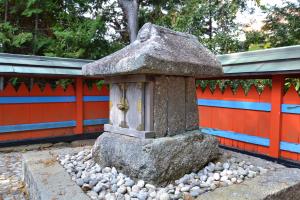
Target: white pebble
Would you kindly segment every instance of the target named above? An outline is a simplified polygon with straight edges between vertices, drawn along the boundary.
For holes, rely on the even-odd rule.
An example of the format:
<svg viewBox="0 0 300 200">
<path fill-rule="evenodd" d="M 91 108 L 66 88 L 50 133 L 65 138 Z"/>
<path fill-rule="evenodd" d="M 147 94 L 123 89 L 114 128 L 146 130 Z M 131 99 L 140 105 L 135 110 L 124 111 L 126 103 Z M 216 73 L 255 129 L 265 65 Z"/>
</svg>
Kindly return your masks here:
<svg viewBox="0 0 300 200">
<path fill-rule="evenodd" d="M 226 182 L 228 180 L 228 176 L 222 176 L 220 180 L 224 182 Z"/>
<path fill-rule="evenodd" d="M 213 177 L 215 181 L 216 180 L 220 180 L 220 174 L 218 173 L 214 173 Z"/>
<path fill-rule="evenodd" d="M 234 176 L 232 179 L 231 177 L 231 182 L 234 183 L 238 182 L 237 181 L 237 180 Z"/>
<path fill-rule="evenodd" d="M 230 165 L 230 164 L 226 162 L 226 163 L 223 164 L 223 168 L 225 169 L 229 169 Z"/>
<path fill-rule="evenodd" d="M 145 187 L 149 190 L 155 190 L 156 188 L 154 185 L 150 184 L 146 184 Z"/>
<path fill-rule="evenodd" d="M 185 186 L 181 188 L 181 192 L 188 192 L 189 191 L 191 187 L 187 185 L 188 186 Z"/>
<path fill-rule="evenodd" d="M 170 197 L 168 193 L 163 193 L 159 196 L 159 200 L 170 200 Z"/>
<path fill-rule="evenodd" d="M 132 188 L 132 192 L 137 193 L 140 191 L 140 187 L 136 185 L 135 184 Z"/>
<path fill-rule="evenodd" d="M 141 188 L 143 188 L 145 186 L 145 182 L 143 180 L 139 180 L 137 183 L 137 186 Z"/>
<path fill-rule="evenodd" d="M 108 200 L 116 200 L 116 198 L 115 194 L 111 193 L 109 193 L 105 195 L 105 199 Z"/>
</svg>

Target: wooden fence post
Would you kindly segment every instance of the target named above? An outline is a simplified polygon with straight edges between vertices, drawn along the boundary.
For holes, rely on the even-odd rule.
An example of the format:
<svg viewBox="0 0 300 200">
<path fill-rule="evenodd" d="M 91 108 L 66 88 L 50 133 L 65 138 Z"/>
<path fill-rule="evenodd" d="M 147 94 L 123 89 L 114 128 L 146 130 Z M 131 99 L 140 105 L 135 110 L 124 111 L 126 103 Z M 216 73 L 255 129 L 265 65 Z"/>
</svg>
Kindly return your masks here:
<svg viewBox="0 0 300 200">
<path fill-rule="evenodd" d="M 78 134 L 82 134 L 83 132 L 83 79 L 81 77 L 77 77 L 76 80 L 76 126 L 75 133 Z"/>
<path fill-rule="evenodd" d="M 280 154 L 280 143 L 281 125 L 282 121 L 281 120 L 281 108 L 283 96 L 284 76 L 280 75 L 274 75 L 272 78 L 272 82 L 271 101 L 271 113 L 270 124 L 271 122 L 270 131 L 270 141 L 269 154 L 270 156 L 275 158 L 279 158 Z"/>
</svg>

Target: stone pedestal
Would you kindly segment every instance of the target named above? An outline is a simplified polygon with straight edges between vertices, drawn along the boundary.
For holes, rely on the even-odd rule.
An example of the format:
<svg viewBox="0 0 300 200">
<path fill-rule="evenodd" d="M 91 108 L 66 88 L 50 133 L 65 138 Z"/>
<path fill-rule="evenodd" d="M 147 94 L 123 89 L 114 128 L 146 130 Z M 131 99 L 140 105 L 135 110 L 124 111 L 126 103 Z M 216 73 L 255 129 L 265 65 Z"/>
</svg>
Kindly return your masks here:
<svg viewBox="0 0 300 200">
<path fill-rule="evenodd" d="M 134 179 L 141 179 L 151 183 L 161 185 L 177 179 L 190 172 L 199 170 L 208 163 L 207 162 L 217 158 L 218 154 L 218 141 L 212 136 L 203 134 L 198 131 L 191 131 L 171 137 L 165 137 L 154 139 L 142 139 L 106 132 L 99 136 L 93 148 L 92 154 L 96 162 L 103 166 L 115 166 L 118 170 Z"/>
</svg>

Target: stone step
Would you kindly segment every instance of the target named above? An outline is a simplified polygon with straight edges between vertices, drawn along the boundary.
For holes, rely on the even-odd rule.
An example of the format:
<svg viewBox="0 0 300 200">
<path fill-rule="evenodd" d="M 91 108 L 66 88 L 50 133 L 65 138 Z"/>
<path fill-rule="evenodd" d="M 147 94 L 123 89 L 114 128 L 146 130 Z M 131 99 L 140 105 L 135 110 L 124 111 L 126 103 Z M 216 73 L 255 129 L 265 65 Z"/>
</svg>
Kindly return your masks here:
<svg viewBox="0 0 300 200">
<path fill-rule="evenodd" d="M 216 200 L 300 200 L 300 169 L 292 168 L 281 168 L 274 171 L 270 171 L 267 173 L 250 180 L 248 180 L 240 184 L 235 184 L 228 187 L 224 187 L 216 189 L 215 191 L 206 193 L 198 197 L 197 200 L 205 200 L 209 199 Z"/>
<path fill-rule="evenodd" d="M 31 200 L 91 200 L 71 178 L 62 166 L 56 161 L 56 157 L 54 153 L 49 151 L 36 151 L 34 152 L 28 152 L 23 154 L 23 171 L 24 181 L 26 184 L 29 194 Z"/>
</svg>

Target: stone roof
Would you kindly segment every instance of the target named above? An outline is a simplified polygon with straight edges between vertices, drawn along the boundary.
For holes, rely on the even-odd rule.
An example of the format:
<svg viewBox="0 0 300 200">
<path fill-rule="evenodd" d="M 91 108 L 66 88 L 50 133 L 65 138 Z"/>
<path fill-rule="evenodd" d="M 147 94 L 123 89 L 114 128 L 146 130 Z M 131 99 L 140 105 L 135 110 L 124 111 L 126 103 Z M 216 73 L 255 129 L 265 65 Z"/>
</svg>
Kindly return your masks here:
<svg viewBox="0 0 300 200">
<path fill-rule="evenodd" d="M 142 74 L 174 75 L 185 76 L 205 77 L 220 76 L 223 72 L 222 67 L 216 56 L 202 45 L 201 45 L 196 37 L 192 35 L 175 31 L 149 23 L 146 23 L 139 31 L 136 41 L 122 49 L 112 54 L 101 59 L 83 66 L 83 75 L 100 76 L 98 77 L 117 75 Z"/>
</svg>

